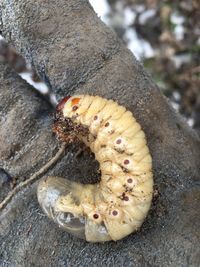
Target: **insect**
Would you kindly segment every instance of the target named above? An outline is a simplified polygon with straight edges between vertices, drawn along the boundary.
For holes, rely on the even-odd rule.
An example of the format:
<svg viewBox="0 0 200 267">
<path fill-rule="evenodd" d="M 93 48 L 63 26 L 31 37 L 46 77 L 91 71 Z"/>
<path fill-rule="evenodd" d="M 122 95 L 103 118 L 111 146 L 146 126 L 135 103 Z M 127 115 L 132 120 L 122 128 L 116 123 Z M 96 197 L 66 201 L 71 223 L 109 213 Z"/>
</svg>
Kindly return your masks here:
<svg viewBox="0 0 200 267">
<path fill-rule="evenodd" d="M 111 100 L 104 99 L 98 96 L 82 95 L 77 95 L 64 98 L 57 106 L 53 130 L 64 142 L 73 142 L 78 139 L 85 143 L 95 155 L 96 160 L 99 162 L 101 173 L 101 183 L 85 185 L 62 178 L 58 177 L 48 177 L 44 180 L 40 181 L 37 192 L 38 200 L 44 212 L 62 228 L 80 238 L 82 238 L 90 242 L 103 242 L 111 240 L 118 240 L 138 230 L 141 226 L 150 208 L 152 199 L 153 189 L 152 160 L 149 151 L 144 133 L 131 112 L 124 107 Z"/>
</svg>

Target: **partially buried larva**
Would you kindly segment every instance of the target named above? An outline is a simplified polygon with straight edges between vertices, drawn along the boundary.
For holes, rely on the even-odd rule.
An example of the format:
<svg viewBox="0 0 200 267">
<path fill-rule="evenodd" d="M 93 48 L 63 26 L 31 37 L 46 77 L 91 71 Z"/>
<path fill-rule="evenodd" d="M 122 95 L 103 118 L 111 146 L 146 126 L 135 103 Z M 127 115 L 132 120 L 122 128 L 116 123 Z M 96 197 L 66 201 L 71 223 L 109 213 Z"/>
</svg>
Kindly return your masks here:
<svg viewBox="0 0 200 267">
<path fill-rule="evenodd" d="M 62 100 L 57 107 L 56 112 L 56 119 L 54 125 L 54 130 L 63 141 L 67 142 L 71 142 L 76 138 L 80 139 L 91 149 L 100 165 L 101 177 L 101 183 L 85 185 L 57 177 L 48 177 L 40 182 L 38 186 L 38 200 L 45 213 L 58 224 L 62 228 L 78 237 L 91 242 L 103 242 L 111 240 L 118 240 L 138 230 L 142 224 L 150 208 L 153 192 L 152 161 L 146 141 L 145 135 L 140 126 L 136 121 L 131 112 L 127 111 L 125 107 L 119 105 L 112 100 L 105 99 L 98 96 L 82 95 L 75 95 L 77 96 L 67 97 Z"/>
</svg>

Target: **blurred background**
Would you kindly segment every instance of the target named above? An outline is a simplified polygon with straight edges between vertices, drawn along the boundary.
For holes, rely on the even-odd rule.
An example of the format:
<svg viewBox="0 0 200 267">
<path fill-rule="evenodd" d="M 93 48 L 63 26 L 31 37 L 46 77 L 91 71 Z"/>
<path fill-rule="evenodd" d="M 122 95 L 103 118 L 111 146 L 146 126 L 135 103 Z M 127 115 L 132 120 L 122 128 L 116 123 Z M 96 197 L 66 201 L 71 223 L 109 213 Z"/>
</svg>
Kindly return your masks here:
<svg viewBox="0 0 200 267">
<path fill-rule="evenodd" d="M 100 18 L 109 26 L 113 28 L 119 36 L 133 53 L 137 59 L 141 61 L 165 95 L 171 100 L 172 106 L 184 116 L 190 126 L 194 128 L 200 133 L 200 0 L 173 0 L 169 1 L 149 0 L 90 0 L 91 4 Z"/>
</svg>

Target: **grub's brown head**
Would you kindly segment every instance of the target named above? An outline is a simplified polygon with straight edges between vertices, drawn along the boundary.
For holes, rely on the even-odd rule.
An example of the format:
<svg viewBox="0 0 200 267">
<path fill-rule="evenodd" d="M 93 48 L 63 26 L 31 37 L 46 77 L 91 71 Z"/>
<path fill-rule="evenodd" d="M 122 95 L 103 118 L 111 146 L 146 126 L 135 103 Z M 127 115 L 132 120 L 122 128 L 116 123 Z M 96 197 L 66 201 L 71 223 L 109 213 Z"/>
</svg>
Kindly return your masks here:
<svg viewBox="0 0 200 267">
<path fill-rule="evenodd" d="M 73 96 L 68 96 L 63 98 L 59 103 L 56 108 L 56 113 L 63 113 L 64 117 L 73 117 L 75 115 L 75 111 L 79 108 L 81 100 L 82 100 L 83 96 L 81 95 L 77 95 Z"/>
<path fill-rule="evenodd" d="M 56 112 L 59 112 L 63 110 L 65 104 L 71 97 L 72 96 L 67 96 L 63 98 L 58 104 L 56 108 Z"/>
</svg>

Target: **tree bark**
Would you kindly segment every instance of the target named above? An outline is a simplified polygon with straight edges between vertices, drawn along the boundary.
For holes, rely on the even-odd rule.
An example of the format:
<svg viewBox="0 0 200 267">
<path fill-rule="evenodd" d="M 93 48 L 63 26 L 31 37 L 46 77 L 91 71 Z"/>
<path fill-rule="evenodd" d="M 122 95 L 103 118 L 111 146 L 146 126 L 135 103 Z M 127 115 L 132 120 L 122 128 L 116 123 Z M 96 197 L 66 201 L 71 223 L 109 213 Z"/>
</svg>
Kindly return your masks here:
<svg viewBox="0 0 200 267">
<path fill-rule="evenodd" d="M 90 244 L 74 238 L 60 230 L 42 214 L 36 199 L 36 182 L 29 188 L 18 193 L 11 203 L 3 210 L 0 216 L 1 253 L 0 262 L 4 266 L 140 266 L 200 266 L 200 255 L 198 245 L 200 241 L 200 205 L 200 140 L 196 133 L 190 129 L 180 116 L 175 112 L 141 65 L 124 45 L 109 28 L 102 23 L 86 0 L 50 1 L 37 0 L 19 1 L 1 0 L 1 20 L 3 34 L 26 58 L 34 67 L 45 81 L 48 81 L 57 97 L 79 93 L 88 93 L 114 99 L 131 110 L 145 131 L 153 160 L 155 188 L 158 194 L 153 203 L 151 211 L 141 230 L 137 233 L 115 243 L 97 244 Z M 50 106 L 24 82 L 4 66 L 1 66 L 0 87 L 1 135 L 0 142 L 0 159 L 1 167 L 13 177 L 19 177 L 19 181 L 27 178 L 55 154 L 58 144 L 51 132 Z M 88 166 L 90 161 L 87 154 L 80 157 L 78 163 L 73 146 L 49 173 L 59 176 L 64 176 L 87 182 L 92 168 Z M 8 190 L 2 187 L 0 192 L 3 197 Z M 95 163 L 90 164 L 95 168 Z"/>
</svg>

